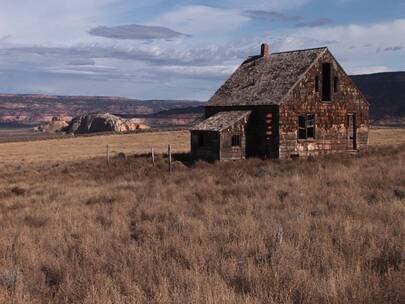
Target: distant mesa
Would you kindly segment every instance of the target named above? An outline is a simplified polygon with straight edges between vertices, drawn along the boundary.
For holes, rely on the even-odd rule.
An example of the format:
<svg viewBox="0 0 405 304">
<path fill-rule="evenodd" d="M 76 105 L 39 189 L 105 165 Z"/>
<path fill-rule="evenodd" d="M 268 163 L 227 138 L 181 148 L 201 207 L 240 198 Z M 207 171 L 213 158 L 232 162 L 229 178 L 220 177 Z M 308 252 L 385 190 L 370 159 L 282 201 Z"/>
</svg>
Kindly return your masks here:
<svg viewBox="0 0 405 304">
<path fill-rule="evenodd" d="M 33 129 L 37 132 L 50 133 L 54 133 L 63 132 L 64 128 L 68 127 L 69 123 L 68 123 L 71 119 L 70 117 L 66 117 L 62 115 L 54 117 L 53 117 L 51 121 L 43 123 Z"/>
<path fill-rule="evenodd" d="M 130 119 L 126 119 L 113 115 L 109 113 L 93 113 L 91 114 L 87 114 L 76 117 L 65 127 L 61 130 L 66 133 L 77 134 L 84 134 L 104 132 L 112 132 L 121 133 L 134 131 L 147 129 L 151 128 L 143 121 L 145 120 L 137 118 Z"/>
<path fill-rule="evenodd" d="M 15 123 L 26 124 L 27 128 L 35 124 L 37 125 L 44 124 L 44 128 L 55 117 L 64 116 L 60 120 L 69 121 L 73 118 L 88 113 L 111 113 L 122 118 L 138 118 L 146 120 L 146 125 L 158 128 L 175 126 L 179 123 L 191 123 L 196 115 L 194 107 L 199 107 L 205 105 L 202 102 L 190 100 L 144 100 L 115 97 L 91 96 L 59 96 L 4 94 L 0 94 L 0 126 L 6 124 Z M 188 108 L 191 112 L 189 116 L 185 109 Z M 180 113 L 176 116 L 176 110 Z M 200 113 L 203 114 L 203 107 Z"/>
<path fill-rule="evenodd" d="M 366 97 L 370 104 L 372 124 L 379 125 L 396 125 L 405 126 L 405 99 L 404 95 L 405 89 L 405 72 L 388 72 L 386 73 L 382 73 L 352 76 L 353 81 L 357 84 Z"/>
<path fill-rule="evenodd" d="M 121 133 L 134 131 L 148 129 L 150 128 L 143 119 L 136 118 L 128 119 L 123 118 L 107 113 L 93 113 L 89 114 L 81 115 L 72 119 L 62 115 L 53 117 L 51 121 L 42 124 L 34 128 L 35 132 L 51 133 L 84 134 L 106 132 L 110 132 Z"/>
</svg>

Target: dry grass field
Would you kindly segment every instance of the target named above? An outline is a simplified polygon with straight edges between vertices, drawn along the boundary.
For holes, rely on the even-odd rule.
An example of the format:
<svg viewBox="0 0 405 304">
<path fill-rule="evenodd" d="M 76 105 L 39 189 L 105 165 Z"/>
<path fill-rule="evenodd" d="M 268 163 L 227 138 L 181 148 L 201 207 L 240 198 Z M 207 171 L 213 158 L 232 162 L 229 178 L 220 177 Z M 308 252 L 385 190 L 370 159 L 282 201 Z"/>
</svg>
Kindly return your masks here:
<svg viewBox="0 0 405 304">
<path fill-rule="evenodd" d="M 109 145 L 112 155 L 120 153 L 133 154 L 141 154 L 150 153 L 151 148 L 154 148 L 157 153 L 166 153 L 168 144 L 172 144 L 174 152 L 179 153 L 184 152 L 188 152 L 190 148 L 190 136 L 188 131 L 175 131 L 171 132 L 147 133 L 124 135 L 104 135 L 85 137 L 78 137 L 28 141 L 24 141 L 0 143 L 0 165 L 11 164 L 26 164 L 42 162 L 54 162 L 82 160 L 106 155 L 106 146 Z M 379 128 L 370 130 L 370 146 L 393 145 L 405 143 L 405 128 Z"/>
<path fill-rule="evenodd" d="M 124 135 L 106 135 L 53 139 L 43 140 L 0 143 L 0 165 L 15 163 L 50 162 L 71 161 L 92 158 L 106 155 L 106 146 L 109 145 L 112 155 L 120 152 L 130 154 L 137 154 L 150 153 L 151 148 L 155 149 L 156 153 L 167 153 L 168 144 L 172 144 L 174 152 L 187 152 L 190 148 L 190 136 L 188 131 L 177 131 L 175 132 L 143 133 Z"/>
<path fill-rule="evenodd" d="M 149 134 L 141 140 L 142 135 L 97 137 L 15 144 L 1 144 L 0 191 L 0 303 L 285 303 L 405 303 L 405 144 L 382 145 L 405 140 L 403 131 L 393 135 L 387 129 L 372 131 L 370 151 L 359 156 L 335 155 L 312 160 L 280 161 L 251 160 L 218 164 L 197 163 L 191 166 L 176 160 L 173 173 L 167 173 L 167 159 L 159 155 L 155 168 L 144 156 L 131 156 L 126 159 L 115 157 L 108 168 L 102 156 L 107 143 L 123 148 L 127 154 L 147 152 L 151 145 L 163 150 L 170 141 L 178 151 L 188 151 L 187 133 Z M 24 154 L 26 164 L 16 162 Z M 186 159 L 187 155 L 176 155 L 177 160 Z M 96 158 L 82 159 L 82 154 Z M 45 163 L 46 156 L 52 160 Z"/>
<path fill-rule="evenodd" d="M 370 130 L 370 136 L 369 140 L 371 146 L 392 145 L 402 144 L 405 143 L 405 128 L 374 128 Z"/>
</svg>

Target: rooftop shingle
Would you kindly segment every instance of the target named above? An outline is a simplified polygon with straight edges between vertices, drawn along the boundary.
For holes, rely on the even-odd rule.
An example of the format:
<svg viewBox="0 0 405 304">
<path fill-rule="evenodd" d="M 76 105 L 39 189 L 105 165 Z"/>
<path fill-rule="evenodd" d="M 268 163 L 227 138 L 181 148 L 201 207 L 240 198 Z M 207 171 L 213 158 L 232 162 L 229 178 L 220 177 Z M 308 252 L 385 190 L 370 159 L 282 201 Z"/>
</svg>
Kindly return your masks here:
<svg viewBox="0 0 405 304">
<path fill-rule="evenodd" d="M 248 118 L 252 111 L 228 111 L 226 112 L 220 112 L 213 116 L 194 126 L 191 130 L 198 131 L 221 131 L 228 128 L 232 126 L 243 119 Z"/>
<path fill-rule="evenodd" d="M 280 104 L 289 91 L 320 55 L 327 51 L 326 47 L 321 48 L 277 53 L 271 54 L 269 58 L 264 58 L 260 56 L 251 57 L 242 64 L 209 101 L 208 106 L 215 106 L 255 105 L 269 105 Z"/>
</svg>

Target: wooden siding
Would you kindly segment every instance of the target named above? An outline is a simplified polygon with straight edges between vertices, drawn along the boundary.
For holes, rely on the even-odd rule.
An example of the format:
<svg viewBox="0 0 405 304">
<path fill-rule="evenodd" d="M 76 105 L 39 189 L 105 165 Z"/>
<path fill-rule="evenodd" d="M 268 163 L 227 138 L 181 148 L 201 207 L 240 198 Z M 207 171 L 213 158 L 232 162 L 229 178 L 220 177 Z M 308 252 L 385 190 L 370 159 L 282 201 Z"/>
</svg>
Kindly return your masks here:
<svg viewBox="0 0 405 304">
<path fill-rule="evenodd" d="M 246 130 L 246 157 L 274 158 L 278 158 L 279 148 L 279 113 L 278 106 L 273 105 L 269 106 L 254 106 L 211 106 L 206 107 L 206 112 L 205 114 L 206 118 L 210 117 L 219 112 L 230 111 L 252 111 L 247 123 Z M 270 127 L 267 125 L 269 114 L 272 114 L 272 134 L 267 134 Z"/>
<path fill-rule="evenodd" d="M 210 161 L 221 160 L 229 160 L 246 159 L 246 132 L 247 118 L 237 122 L 232 126 L 220 131 L 197 131 L 195 130 L 191 131 L 191 145 L 192 155 L 194 159 L 201 159 Z M 240 146 L 232 146 L 232 135 L 240 135 Z M 199 144 L 199 136 L 204 136 L 206 140 L 204 147 Z"/>
<path fill-rule="evenodd" d="M 357 150 L 362 150 L 367 148 L 368 142 L 368 131 L 369 125 L 368 116 L 369 106 L 360 92 L 345 73 L 330 53 L 326 52 L 320 60 L 305 74 L 303 78 L 294 89 L 290 92 L 282 105 L 280 105 L 280 149 L 279 154 L 281 159 L 286 159 L 297 156 L 303 157 L 334 152 L 348 151 L 348 114 L 355 114 L 356 137 L 357 143 Z M 331 83 L 332 101 L 328 102 L 321 101 L 322 91 L 322 84 L 319 85 L 319 93 L 315 89 L 315 80 L 318 75 L 321 82 L 322 80 L 322 63 L 327 62 L 332 63 Z M 298 116 L 307 114 L 315 114 L 315 138 L 311 139 L 303 140 L 298 139 Z M 338 91 L 334 92 L 334 82 L 336 76 L 338 79 Z"/>
<path fill-rule="evenodd" d="M 221 132 L 220 149 L 220 160 L 231 160 L 246 159 L 246 132 L 245 128 L 246 126 L 246 122 L 239 122 L 232 127 L 225 130 Z M 232 145 L 232 135 L 240 135 L 240 146 L 234 147 Z"/>
</svg>

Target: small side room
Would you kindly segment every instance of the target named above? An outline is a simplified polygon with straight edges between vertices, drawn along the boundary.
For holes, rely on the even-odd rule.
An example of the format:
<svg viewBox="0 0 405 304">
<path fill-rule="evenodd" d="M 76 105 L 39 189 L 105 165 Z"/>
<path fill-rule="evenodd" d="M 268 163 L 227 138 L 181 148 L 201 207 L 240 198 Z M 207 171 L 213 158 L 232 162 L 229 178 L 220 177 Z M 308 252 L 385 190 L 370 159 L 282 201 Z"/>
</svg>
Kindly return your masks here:
<svg viewBox="0 0 405 304">
<path fill-rule="evenodd" d="M 251 113 L 251 111 L 229 111 L 227 112 L 220 112 L 202 122 L 191 129 L 191 151 L 193 159 L 199 159 L 209 161 L 237 160 L 246 158 L 246 126 Z"/>
</svg>

